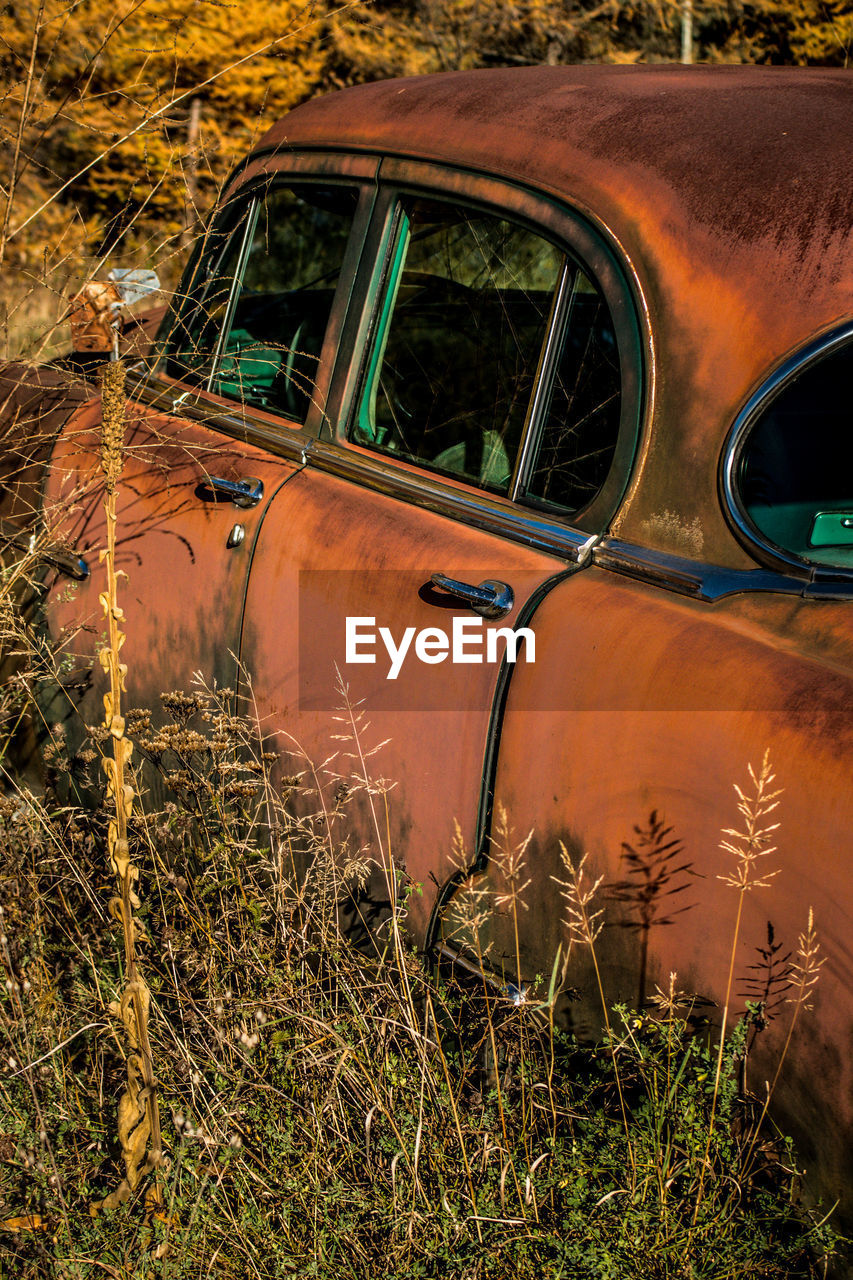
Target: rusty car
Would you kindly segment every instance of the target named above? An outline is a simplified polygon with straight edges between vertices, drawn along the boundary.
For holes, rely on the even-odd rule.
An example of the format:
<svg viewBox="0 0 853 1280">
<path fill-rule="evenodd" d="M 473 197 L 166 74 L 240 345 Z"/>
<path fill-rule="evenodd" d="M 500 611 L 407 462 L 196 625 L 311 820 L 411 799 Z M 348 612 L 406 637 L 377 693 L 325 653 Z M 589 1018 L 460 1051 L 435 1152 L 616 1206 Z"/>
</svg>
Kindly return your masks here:
<svg viewBox="0 0 853 1280">
<path fill-rule="evenodd" d="M 853 1175 L 853 978 L 851 869 L 853 708 L 853 210 L 850 72 L 743 67 L 546 67 L 448 73 L 348 88 L 303 104 L 273 127 L 232 175 L 164 316 L 135 323 L 119 545 L 133 701 L 146 707 L 201 672 L 227 686 L 249 672 L 256 712 L 292 772 L 294 751 L 325 761 L 340 694 L 365 709 L 366 750 L 385 742 L 370 766 L 392 785 L 378 826 L 365 790 L 349 809 L 351 845 L 403 869 L 411 885 L 407 926 L 420 948 L 474 964 L 459 903 L 472 884 L 502 900 L 507 874 L 496 855 L 498 823 L 526 839 L 524 904 L 516 923 L 496 908 L 484 923 L 489 971 L 523 998 L 567 943 L 558 890 L 564 848 L 603 881 L 602 977 L 610 997 L 642 1003 L 676 970 L 680 986 L 720 1009 L 735 908 L 721 832 L 737 825 L 736 793 L 769 752 L 780 796 L 771 887 L 744 896 L 736 975 L 739 1006 L 762 993 L 755 967 L 770 934 L 791 953 L 812 907 L 826 963 L 774 1099 L 796 1138 L 816 1195 L 848 1197 Z M 22 494 L 42 483 L 41 503 L 64 511 L 64 542 L 45 580 L 46 616 L 54 638 L 83 653 L 99 618 L 95 563 L 105 526 L 97 490 L 99 402 L 96 386 L 55 368 L 5 372 L 5 422 L 19 462 L 5 469 L 3 530 L 24 528 Z M 596 1033 L 588 957 L 576 949 L 565 979 L 582 996 L 561 1011 L 579 1035 Z M 760 1041 L 778 1045 L 787 1023 L 780 1013 Z M 77 701 L 101 697 L 97 673 Z"/>
</svg>

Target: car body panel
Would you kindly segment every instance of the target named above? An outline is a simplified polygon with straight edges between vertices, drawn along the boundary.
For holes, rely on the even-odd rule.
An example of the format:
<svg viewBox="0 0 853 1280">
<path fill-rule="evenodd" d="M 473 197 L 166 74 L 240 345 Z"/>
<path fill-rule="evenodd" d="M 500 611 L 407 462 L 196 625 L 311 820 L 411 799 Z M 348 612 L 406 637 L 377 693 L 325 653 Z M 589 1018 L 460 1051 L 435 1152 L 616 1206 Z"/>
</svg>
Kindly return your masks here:
<svg viewBox="0 0 853 1280">
<path fill-rule="evenodd" d="M 422 944 L 438 888 L 469 859 L 477 843 L 482 774 L 499 665 L 424 665 L 411 655 L 393 681 L 383 647 L 376 647 L 376 664 L 347 665 L 344 642 L 346 616 L 372 618 L 399 640 L 407 627 L 451 629 L 453 617 L 473 617 L 461 603 L 428 589 L 436 571 L 473 584 L 499 576 L 514 589 L 515 608 L 487 627 L 517 627 L 531 597 L 567 567 L 557 556 L 516 545 L 309 466 L 273 500 L 262 529 L 250 579 L 241 658 L 252 677 L 252 703 L 262 724 L 284 728 L 277 745 L 291 760 L 285 771 L 305 774 L 312 792 L 308 807 L 316 806 L 315 785 L 325 789 L 327 810 L 332 810 L 337 776 L 346 779 L 349 772 L 370 781 L 377 794 L 353 796 L 337 826 L 351 846 L 385 866 L 389 856 L 419 890 L 410 902 L 409 929 Z M 357 735 L 349 722 L 364 713 Z M 338 671 L 348 689 L 336 688 Z"/>
<path fill-rule="evenodd" d="M 122 656 L 128 665 L 128 691 L 134 705 L 159 711 L 159 694 L 173 690 L 191 691 L 195 672 L 222 686 L 235 687 L 244 600 L 252 548 L 270 496 L 299 470 L 297 465 L 221 434 L 214 426 L 162 415 L 131 402 L 128 407 L 124 468 L 120 481 L 116 567 L 128 575 L 121 592 L 127 642 Z M 100 456 L 100 402 L 97 398 L 70 418 L 57 438 L 43 501 L 69 546 L 89 564 L 91 575 L 70 590 L 67 576 L 54 573 L 45 606 L 59 655 L 90 675 L 81 686 L 74 670 L 65 682 L 68 692 L 74 687 L 73 708 L 60 698 L 53 709 L 55 717 L 93 724 L 100 720 L 104 677 L 97 662 L 91 665 L 105 627 L 98 593 L 103 589 L 98 566 L 106 535 Z M 217 498 L 208 485 L 211 475 L 239 481 L 249 476 L 262 480 L 265 496 L 259 505 L 245 510 Z M 239 523 L 246 533 L 240 546 L 226 546 L 230 531 Z"/>
</svg>

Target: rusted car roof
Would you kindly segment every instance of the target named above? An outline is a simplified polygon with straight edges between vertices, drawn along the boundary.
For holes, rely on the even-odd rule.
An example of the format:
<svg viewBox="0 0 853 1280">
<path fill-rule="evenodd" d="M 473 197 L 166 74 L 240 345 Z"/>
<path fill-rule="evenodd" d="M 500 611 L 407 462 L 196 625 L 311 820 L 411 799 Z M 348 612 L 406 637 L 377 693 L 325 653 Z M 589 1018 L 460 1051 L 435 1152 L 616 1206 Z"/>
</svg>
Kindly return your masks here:
<svg viewBox="0 0 853 1280">
<path fill-rule="evenodd" d="M 716 497 L 716 465 L 724 435 L 747 396 L 783 357 L 853 312 L 853 129 L 853 76 L 851 72 L 747 67 L 537 67 L 464 72 L 380 82 L 314 99 L 285 117 L 263 138 L 258 151 L 312 148 L 356 149 L 436 161 L 502 176 L 556 196 L 585 211 L 622 249 L 636 275 L 641 311 L 649 316 L 648 438 L 673 461 L 644 480 L 645 466 L 639 465 L 617 531 L 629 541 L 738 568 L 752 563 L 728 530 Z M 687 494 L 683 478 L 688 472 L 697 479 Z"/>
</svg>

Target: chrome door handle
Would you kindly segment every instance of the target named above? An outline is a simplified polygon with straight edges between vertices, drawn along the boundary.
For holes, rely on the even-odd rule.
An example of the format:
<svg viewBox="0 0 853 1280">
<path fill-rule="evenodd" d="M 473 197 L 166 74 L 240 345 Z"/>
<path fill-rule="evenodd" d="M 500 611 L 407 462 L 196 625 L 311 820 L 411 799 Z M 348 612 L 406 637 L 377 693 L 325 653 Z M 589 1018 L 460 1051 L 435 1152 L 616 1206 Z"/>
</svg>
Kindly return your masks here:
<svg viewBox="0 0 853 1280">
<path fill-rule="evenodd" d="M 510 612 L 514 604 L 514 596 L 511 586 L 498 580 L 485 580 L 476 586 L 453 579 L 441 573 L 434 573 L 431 578 L 431 585 L 466 602 L 478 615 L 491 619 L 503 617 Z"/>
<path fill-rule="evenodd" d="M 42 562 L 52 566 L 77 581 L 83 581 L 89 577 L 90 571 L 87 561 L 76 552 L 49 545 L 41 545 L 35 532 L 26 530 L 14 525 L 11 521 L 0 521 L 0 541 L 32 555 L 35 564 Z"/>
<path fill-rule="evenodd" d="M 231 499 L 236 507 L 243 508 L 249 508 L 258 504 L 263 496 L 263 484 L 261 480 L 251 477 L 238 481 L 232 481 L 214 476 L 209 476 L 206 481 L 210 488 L 215 492 Z"/>
</svg>

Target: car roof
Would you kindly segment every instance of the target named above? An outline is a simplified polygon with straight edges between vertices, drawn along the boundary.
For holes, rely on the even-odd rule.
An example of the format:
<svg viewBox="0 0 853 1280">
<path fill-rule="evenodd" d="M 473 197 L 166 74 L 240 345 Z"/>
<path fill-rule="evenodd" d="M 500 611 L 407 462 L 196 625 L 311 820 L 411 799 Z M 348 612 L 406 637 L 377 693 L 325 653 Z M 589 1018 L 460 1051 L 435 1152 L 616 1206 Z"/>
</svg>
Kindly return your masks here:
<svg viewBox="0 0 853 1280">
<path fill-rule="evenodd" d="M 495 175 L 548 194 L 587 214 L 630 266 L 648 328 L 648 389 L 655 447 L 672 455 L 671 481 L 659 467 L 654 486 L 630 506 L 633 535 L 674 551 L 731 558 L 731 536 L 708 503 L 707 528 L 695 528 L 696 492 L 688 505 L 673 486 L 689 460 L 706 489 L 713 482 L 723 437 L 745 399 L 786 356 L 853 315 L 853 75 L 850 71 L 742 66 L 698 67 L 541 66 L 445 73 L 362 85 L 315 98 L 284 117 L 264 136 L 255 155 L 318 148 L 417 158 Z M 666 387 L 666 401 L 654 399 Z"/>
<path fill-rule="evenodd" d="M 748 238 L 832 238 L 837 231 L 849 233 L 853 200 L 849 174 L 853 153 L 853 75 L 850 71 L 742 66 L 706 67 L 540 66 L 438 74 L 362 85 L 315 98 L 280 120 L 261 141 L 261 148 L 316 146 L 354 149 L 428 159 L 497 174 L 587 205 L 592 198 L 598 216 L 621 225 L 629 208 L 650 218 L 659 201 L 671 216 L 681 204 L 694 222 Z"/>
</svg>

